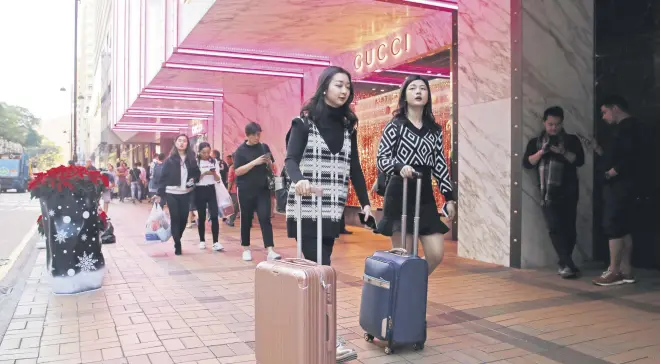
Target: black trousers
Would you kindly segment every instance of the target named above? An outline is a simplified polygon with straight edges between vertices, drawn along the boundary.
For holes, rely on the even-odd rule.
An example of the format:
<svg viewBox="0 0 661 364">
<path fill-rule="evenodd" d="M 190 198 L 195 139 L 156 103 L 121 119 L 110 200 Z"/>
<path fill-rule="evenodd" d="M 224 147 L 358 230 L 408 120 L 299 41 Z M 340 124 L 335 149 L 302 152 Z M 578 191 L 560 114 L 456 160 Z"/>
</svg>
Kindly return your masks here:
<svg viewBox="0 0 661 364">
<path fill-rule="evenodd" d="M 166 194 L 167 206 L 168 204 L 171 218 L 171 231 L 174 242 L 175 250 L 181 250 L 181 238 L 185 230 L 188 218 L 191 194 L 192 193 L 182 194 L 170 194 Z"/>
<path fill-rule="evenodd" d="M 239 188 L 238 193 L 241 217 L 241 246 L 250 246 L 250 232 L 254 213 L 256 212 L 262 232 L 262 236 L 265 247 L 274 247 L 273 236 L 273 230 L 271 222 L 271 191 L 265 188 L 263 189 L 254 191 L 248 190 L 243 191 Z"/>
<path fill-rule="evenodd" d="M 544 216 L 546 221 L 552 243 L 559 259 L 558 263 L 561 268 L 568 267 L 574 270 L 576 267 L 572 259 L 572 255 L 576 242 L 577 199 L 572 198 L 554 201 L 548 206 L 543 207 Z"/>
<path fill-rule="evenodd" d="M 206 214 L 208 208 L 210 216 L 212 235 L 214 243 L 218 242 L 219 232 L 219 225 L 218 218 L 219 212 L 214 185 L 207 185 L 205 186 L 197 186 L 195 189 L 194 199 L 198 214 L 198 231 L 200 239 L 200 242 L 205 242 L 205 236 Z"/>
<path fill-rule="evenodd" d="M 303 238 L 302 245 L 303 257 L 304 255 L 305 259 L 317 262 L 317 237 L 313 238 Z M 331 257 L 334 245 L 335 239 L 331 238 L 322 238 L 322 265 L 331 265 Z"/>
</svg>

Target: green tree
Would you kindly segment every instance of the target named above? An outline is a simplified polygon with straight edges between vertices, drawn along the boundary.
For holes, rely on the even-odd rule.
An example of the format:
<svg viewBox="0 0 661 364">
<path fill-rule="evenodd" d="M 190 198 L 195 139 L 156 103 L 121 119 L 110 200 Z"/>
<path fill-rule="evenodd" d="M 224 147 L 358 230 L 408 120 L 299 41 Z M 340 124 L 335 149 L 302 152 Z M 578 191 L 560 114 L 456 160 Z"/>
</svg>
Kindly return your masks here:
<svg viewBox="0 0 661 364">
<path fill-rule="evenodd" d="M 63 156 L 61 152 L 61 148 L 51 141 L 46 138 L 42 138 L 43 144 L 39 147 L 29 147 L 26 151 L 31 158 L 36 168 L 40 171 L 45 171 L 53 167 L 60 165 L 64 163 Z"/>
<path fill-rule="evenodd" d="M 19 143 L 27 147 L 33 146 L 34 147 L 41 145 L 42 137 L 36 130 L 40 123 L 40 119 L 34 116 L 28 109 L 18 106 L 8 104 L 4 102 L 0 102 L 0 138 Z"/>
</svg>

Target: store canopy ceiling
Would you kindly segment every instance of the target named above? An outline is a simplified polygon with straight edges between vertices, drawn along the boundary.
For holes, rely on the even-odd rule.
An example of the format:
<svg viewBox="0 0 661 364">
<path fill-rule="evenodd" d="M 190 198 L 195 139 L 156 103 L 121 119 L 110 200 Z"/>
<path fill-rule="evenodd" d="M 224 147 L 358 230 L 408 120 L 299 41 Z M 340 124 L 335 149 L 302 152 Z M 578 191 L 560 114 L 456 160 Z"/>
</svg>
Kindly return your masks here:
<svg viewBox="0 0 661 364">
<path fill-rule="evenodd" d="M 165 110 L 176 113 L 185 110 L 213 112 L 213 100 L 189 99 L 180 96 L 168 98 L 163 94 L 144 92 L 150 88 L 167 88 L 194 91 L 213 91 L 228 94 L 253 94 L 277 85 L 285 79 L 302 79 L 305 73 L 315 67 L 326 67 L 332 57 L 359 49 L 367 43 L 379 40 L 429 16 L 456 5 L 456 1 L 420 0 L 285 0 L 253 0 L 213 1 L 207 0 L 209 6 L 187 35 L 174 35 L 182 40 L 177 45 L 162 39 L 165 44 L 171 44 L 172 53 L 165 50 L 167 58 L 151 80 L 146 82 L 134 100 L 130 100 L 125 110 Z M 187 5 L 176 0 L 162 0 L 175 6 L 165 6 L 166 19 L 181 19 L 181 7 Z M 120 114 L 119 123 L 137 123 L 125 113 Z M 236 57 L 231 54 L 247 54 L 251 57 Z M 165 24 L 165 37 L 168 37 L 168 20 Z M 170 27 L 181 28 L 175 21 Z M 186 124 L 180 117 L 175 123 Z"/>
<path fill-rule="evenodd" d="M 217 1 L 179 47 L 186 48 L 213 49 L 226 47 L 275 52 L 284 52 L 288 54 L 303 54 L 331 56 L 360 48 L 365 43 L 383 38 L 407 23 L 417 21 L 430 14 L 431 10 L 409 6 L 403 9 L 402 5 L 370 0 L 334 0 L 330 1 L 314 0 L 285 1 L 279 0 L 238 0 L 236 1 Z"/>
</svg>

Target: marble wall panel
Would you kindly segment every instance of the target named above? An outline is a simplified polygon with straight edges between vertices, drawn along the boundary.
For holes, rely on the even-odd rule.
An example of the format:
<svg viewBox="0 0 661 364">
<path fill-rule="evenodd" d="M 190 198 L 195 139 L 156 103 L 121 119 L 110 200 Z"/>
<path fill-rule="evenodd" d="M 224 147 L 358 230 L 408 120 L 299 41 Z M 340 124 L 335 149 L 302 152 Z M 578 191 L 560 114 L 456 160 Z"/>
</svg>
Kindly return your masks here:
<svg viewBox="0 0 661 364">
<path fill-rule="evenodd" d="M 463 257 L 504 265 L 510 265 L 510 247 L 511 139 L 511 57 L 510 34 L 510 0 L 466 0 L 461 3 L 458 16 L 458 140 L 460 148 L 458 159 L 459 212 L 458 223 L 458 254 Z"/>
<path fill-rule="evenodd" d="M 541 118 L 545 108 L 555 105 L 561 106 L 565 111 L 565 129 L 570 133 L 579 133 L 587 136 L 592 135 L 594 125 L 593 110 L 593 72 L 594 68 L 593 55 L 593 0 L 566 1 L 562 0 L 523 1 L 523 132 L 522 149 L 530 139 L 539 135 L 543 128 Z M 522 223 L 522 268 L 554 265 L 557 259 L 549 238 L 539 204 L 540 200 L 537 175 L 535 170 L 524 173 L 522 183 L 523 190 Z M 579 169 L 580 195 L 577 224 L 578 245 L 574 255 L 577 262 L 592 259 L 592 207 L 593 161 L 592 154 L 586 152 L 586 164 Z"/>
<path fill-rule="evenodd" d="M 511 139 L 510 122 L 511 99 L 502 99 L 494 101 L 461 107 L 458 136 L 461 149 L 459 155 L 458 201 L 460 210 L 458 228 L 458 256 L 509 266 L 510 249 L 509 245 L 510 223 L 510 193 L 511 189 L 510 152 Z"/>
<path fill-rule="evenodd" d="M 458 101 L 460 107 L 467 105 L 477 104 L 511 97 L 511 89 L 510 1 L 511 0 L 462 0 L 459 8 L 458 21 L 458 63 L 459 80 Z"/>
<path fill-rule="evenodd" d="M 241 94 L 228 94 L 224 96 L 223 105 L 223 154 L 225 155 L 234 153 L 239 145 L 245 141 L 245 126 L 252 121 L 257 121 L 258 114 L 257 111 L 257 98 L 255 95 Z"/>
<path fill-rule="evenodd" d="M 281 83 L 277 86 L 265 90 L 257 95 L 257 118 L 263 130 L 262 135 L 263 142 L 268 144 L 276 161 L 276 165 L 279 171 L 284 164 L 284 159 L 286 154 L 285 139 L 286 134 L 290 127 L 292 119 L 300 113 L 301 103 L 301 81 L 298 79 L 290 79 Z"/>
</svg>

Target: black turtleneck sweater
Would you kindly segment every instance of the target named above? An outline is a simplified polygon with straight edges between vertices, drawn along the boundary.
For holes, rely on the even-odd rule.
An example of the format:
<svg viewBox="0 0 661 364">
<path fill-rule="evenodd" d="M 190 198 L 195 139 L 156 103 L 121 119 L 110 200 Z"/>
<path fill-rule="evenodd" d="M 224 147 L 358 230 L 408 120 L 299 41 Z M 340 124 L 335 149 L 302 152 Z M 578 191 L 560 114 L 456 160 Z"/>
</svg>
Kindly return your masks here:
<svg viewBox="0 0 661 364">
<path fill-rule="evenodd" d="M 287 148 L 287 154 L 285 160 L 285 165 L 289 177 L 294 184 L 303 178 L 299 165 L 302 159 L 308 139 L 309 128 L 298 118 L 293 121 Z M 339 153 L 342 148 L 344 140 L 344 117 L 342 109 L 327 106 L 324 113 L 317 118 L 316 125 L 321 135 L 332 153 Z M 361 167 L 358 151 L 356 132 L 351 134 L 351 147 L 350 180 L 353 185 L 361 205 L 364 206 L 370 204 L 365 180 Z"/>
</svg>

